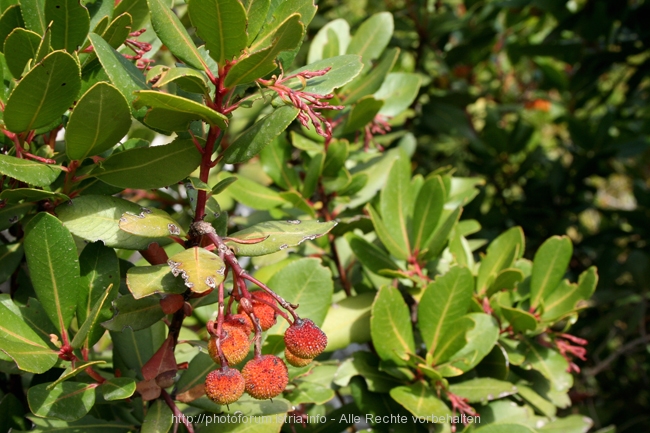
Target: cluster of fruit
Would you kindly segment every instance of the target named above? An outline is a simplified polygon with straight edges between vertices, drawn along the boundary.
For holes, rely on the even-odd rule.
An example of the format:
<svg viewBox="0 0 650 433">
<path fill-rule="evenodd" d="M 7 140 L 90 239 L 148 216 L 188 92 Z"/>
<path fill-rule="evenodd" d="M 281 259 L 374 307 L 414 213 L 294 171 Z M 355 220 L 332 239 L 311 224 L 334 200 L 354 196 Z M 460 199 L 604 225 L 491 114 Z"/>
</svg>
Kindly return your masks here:
<svg viewBox="0 0 650 433">
<path fill-rule="evenodd" d="M 302 319 L 295 315 L 293 321 L 279 309 L 276 299 L 269 293 L 262 291 L 250 292 L 250 298 L 241 298 L 236 314 L 226 314 L 221 321 L 208 323 L 208 330 L 211 336 L 208 345 L 208 351 L 213 360 L 222 367 L 207 374 L 205 385 L 206 395 L 217 404 L 226 405 L 236 401 L 246 392 L 255 399 L 267 399 L 275 397 L 284 391 L 288 383 L 288 370 L 283 360 L 275 355 L 261 355 L 259 344 L 261 331 L 266 331 L 275 324 L 277 315 L 281 314 L 290 324 L 284 335 L 286 361 L 293 366 L 300 367 L 307 365 L 317 356 L 324 351 L 327 345 L 327 338 L 323 331 L 309 319 Z M 243 361 L 249 352 L 251 342 L 250 335 L 255 334 L 255 357 L 246 363 L 241 372 L 231 367 Z"/>
</svg>

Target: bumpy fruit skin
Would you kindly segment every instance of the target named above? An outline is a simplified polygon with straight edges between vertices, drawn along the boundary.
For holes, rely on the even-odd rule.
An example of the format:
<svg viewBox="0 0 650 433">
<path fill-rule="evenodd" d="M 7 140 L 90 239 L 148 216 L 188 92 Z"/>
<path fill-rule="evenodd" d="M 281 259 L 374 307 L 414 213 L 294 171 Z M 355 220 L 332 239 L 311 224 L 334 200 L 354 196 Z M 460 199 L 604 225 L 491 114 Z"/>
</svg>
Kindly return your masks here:
<svg viewBox="0 0 650 433">
<path fill-rule="evenodd" d="M 275 299 L 268 293 L 261 291 L 256 291 L 251 293 L 252 297 L 253 314 L 259 319 L 260 325 L 263 331 L 270 329 L 276 322 L 276 313 L 272 306 L 258 300 L 262 300 L 268 303 L 276 305 Z M 241 304 L 238 308 L 238 313 L 244 313 Z"/>
<path fill-rule="evenodd" d="M 289 351 L 285 348 L 285 358 L 287 362 L 291 365 L 295 367 L 303 367 L 310 364 L 311 363 L 313 359 L 309 358 L 300 358 L 294 355 Z"/>
<path fill-rule="evenodd" d="M 253 324 L 250 318 L 245 314 L 236 314 L 227 316 L 224 321 L 224 328 L 231 327 L 239 328 L 249 335 L 253 332 L 254 328 Z"/>
<path fill-rule="evenodd" d="M 313 359 L 324 351 L 327 345 L 327 337 L 324 332 L 309 319 L 297 319 L 286 331 L 284 337 L 285 345 L 287 350 L 297 357 L 308 359 Z"/>
<path fill-rule="evenodd" d="M 254 398 L 259 399 L 267 399 L 275 397 L 282 393 L 288 383 L 288 370 L 285 364 L 279 357 L 272 355 L 263 355 L 248 362 L 241 371 L 245 381 L 245 389 L 248 394 Z"/>
<path fill-rule="evenodd" d="M 245 359 L 250 349 L 250 342 L 246 333 L 241 329 L 233 327 L 226 329 L 224 328 L 223 334 L 224 336 L 221 341 L 221 349 L 229 365 L 236 365 Z M 208 353 L 216 363 L 220 363 L 220 361 L 216 344 L 216 337 L 211 337 L 208 343 Z"/>
<path fill-rule="evenodd" d="M 239 399 L 243 394 L 245 389 L 245 380 L 243 376 L 238 370 L 225 367 L 211 372 L 206 376 L 205 387 L 206 395 L 214 402 L 221 405 L 225 405 L 233 403 Z"/>
</svg>

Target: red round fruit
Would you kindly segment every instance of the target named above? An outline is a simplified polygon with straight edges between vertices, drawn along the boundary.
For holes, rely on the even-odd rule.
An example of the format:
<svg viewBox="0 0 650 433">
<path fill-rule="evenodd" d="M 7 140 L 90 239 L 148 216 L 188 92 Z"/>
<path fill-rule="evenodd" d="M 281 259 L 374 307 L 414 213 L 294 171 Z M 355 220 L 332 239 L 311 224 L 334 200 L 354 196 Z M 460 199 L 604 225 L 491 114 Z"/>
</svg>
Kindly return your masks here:
<svg viewBox="0 0 650 433">
<path fill-rule="evenodd" d="M 229 365 L 236 365 L 245 359 L 249 351 L 250 343 L 248 336 L 244 331 L 238 328 L 231 327 L 228 329 L 224 329 L 222 333 L 223 336 L 220 343 L 222 351 Z M 209 354 L 215 362 L 220 363 L 220 361 L 216 344 L 216 337 L 211 337 L 208 343 L 208 352 Z"/>
<path fill-rule="evenodd" d="M 230 315 L 226 317 L 223 324 L 224 328 L 231 327 L 238 328 L 244 331 L 248 336 L 253 332 L 254 328 L 253 324 L 250 318 L 245 314 L 236 314 L 234 315 Z"/>
<path fill-rule="evenodd" d="M 254 315 L 258 320 L 263 331 L 270 329 L 276 322 L 276 310 L 268 304 L 277 305 L 277 302 L 272 295 L 262 291 L 251 292 L 252 300 L 252 307 Z M 238 313 L 245 313 L 241 305 L 238 308 Z"/>
<path fill-rule="evenodd" d="M 294 355 L 289 351 L 285 348 L 285 358 L 287 362 L 291 365 L 295 367 L 303 367 L 310 364 L 313 360 L 312 358 L 300 358 Z"/>
<path fill-rule="evenodd" d="M 264 355 L 253 359 L 246 364 L 242 370 L 242 374 L 245 381 L 245 389 L 248 394 L 257 399 L 267 399 L 275 397 L 282 393 L 288 384 L 288 370 L 285 364 L 279 357 L 272 355 Z"/>
<path fill-rule="evenodd" d="M 284 337 L 285 345 L 288 351 L 300 358 L 313 359 L 324 351 L 327 345 L 327 337 L 324 332 L 309 319 L 297 319 L 286 331 Z"/>
<path fill-rule="evenodd" d="M 213 401 L 218 404 L 225 405 L 236 402 L 243 394 L 245 389 L 245 381 L 243 376 L 238 370 L 225 367 L 211 372 L 206 376 L 205 387 L 206 395 Z"/>
</svg>

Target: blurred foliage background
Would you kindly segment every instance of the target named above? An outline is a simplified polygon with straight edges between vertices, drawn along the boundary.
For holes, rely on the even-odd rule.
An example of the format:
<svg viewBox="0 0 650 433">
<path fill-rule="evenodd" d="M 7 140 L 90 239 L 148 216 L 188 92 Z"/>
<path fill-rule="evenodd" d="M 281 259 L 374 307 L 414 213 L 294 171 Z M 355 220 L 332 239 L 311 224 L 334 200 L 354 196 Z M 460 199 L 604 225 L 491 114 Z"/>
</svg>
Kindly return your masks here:
<svg viewBox="0 0 650 433">
<path fill-rule="evenodd" d="M 451 165 L 459 176 L 482 176 L 486 181 L 479 197 L 470 203 L 462 217 L 479 219 L 483 227 L 478 236 L 491 239 L 511 226 L 522 226 L 527 236 L 527 258 L 551 235 L 569 234 L 575 245 L 571 268 L 574 277 L 589 266 L 597 265 L 601 278 L 596 294 L 574 331 L 590 341 L 588 361 L 582 364 L 572 396 L 573 407 L 593 419 L 595 429 L 615 423 L 618 432 L 635 431 L 650 424 L 647 306 L 650 277 L 648 231 L 650 196 L 650 144 L 648 139 L 650 112 L 646 104 L 650 80 L 650 28 L 646 23 L 650 7 L 644 0 L 508 0 L 504 1 L 330 0 L 318 2 L 319 11 L 310 28 L 313 36 L 330 19 L 345 18 L 353 28 L 371 14 L 385 10 L 395 14 L 395 34 L 390 44 L 401 48 L 397 69 L 421 74 L 424 83 L 403 130 L 411 131 L 418 140 L 417 172 L 425 173 Z"/>
</svg>

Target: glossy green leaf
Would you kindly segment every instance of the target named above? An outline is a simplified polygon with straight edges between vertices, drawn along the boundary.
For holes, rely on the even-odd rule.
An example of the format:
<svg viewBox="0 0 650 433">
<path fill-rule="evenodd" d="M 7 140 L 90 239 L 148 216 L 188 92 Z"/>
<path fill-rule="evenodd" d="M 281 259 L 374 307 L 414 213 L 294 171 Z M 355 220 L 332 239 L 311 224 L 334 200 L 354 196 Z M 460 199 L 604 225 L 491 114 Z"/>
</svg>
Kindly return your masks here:
<svg viewBox="0 0 650 433">
<path fill-rule="evenodd" d="M 321 176 L 324 164 L 325 155 L 319 152 L 311 158 L 311 160 L 305 174 L 305 177 L 303 181 L 302 195 L 307 198 L 311 198 L 315 192 L 318 185 L 319 180 Z"/>
<path fill-rule="evenodd" d="M 374 293 L 364 293 L 359 295 L 347 298 L 335 303 L 330 306 L 322 327 L 323 332 L 328 336 L 328 346 L 327 351 L 332 351 L 345 348 L 351 343 L 364 343 L 371 340 L 370 331 L 370 320 L 371 308 L 375 295 Z"/>
<path fill-rule="evenodd" d="M 113 15 L 113 12 L 115 4 L 107 0 L 96 0 L 91 2 L 90 0 L 83 0 L 81 4 L 88 9 L 90 17 L 90 29 L 94 29 L 101 31 L 105 29 Z"/>
<path fill-rule="evenodd" d="M 219 181 L 230 177 L 234 177 L 238 180 L 228 188 L 227 194 L 237 198 L 237 201 L 254 209 L 261 209 L 268 210 L 283 205 L 287 203 L 277 192 L 245 177 L 240 175 L 234 176 L 225 172 L 221 172 L 218 177 Z"/>
<path fill-rule="evenodd" d="M 154 354 L 162 345 L 167 335 L 167 327 L 162 321 L 158 320 L 150 326 L 138 331 L 133 331 L 127 327 L 121 332 L 110 332 L 111 339 L 114 344 L 113 352 L 115 361 L 117 365 L 121 365 L 124 370 L 133 370 L 138 378 L 142 378 L 141 370 L 143 366 Z"/>
<path fill-rule="evenodd" d="M 423 247 L 427 246 L 438 224 L 446 198 L 446 194 L 443 182 L 441 176 L 435 176 L 426 180 L 420 189 L 414 203 L 414 209 L 410 234 L 411 242 L 413 246 L 413 251 L 417 254 Z"/>
<path fill-rule="evenodd" d="M 250 46 L 252 51 L 261 49 L 270 45 L 277 36 L 277 29 L 282 27 L 286 20 L 295 14 L 299 14 L 301 23 L 306 28 L 316 13 L 316 7 L 313 0 L 287 0 L 280 2 L 273 1 L 268 14 L 265 18 L 264 26 Z M 292 61 L 283 61 L 288 66 Z"/>
<path fill-rule="evenodd" d="M 70 233 L 57 218 L 47 213 L 39 213 L 29 224 L 25 241 L 25 253 L 30 272 L 30 278 L 37 294 L 48 316 L 60 332 L 65 332 L 75 314 L 79 292 L 79 279 L 80 271 L 75 243 Z"/>
<path fill-rule="evenodd" d="M 107 362 L 99 359 L 95 361 L 85 362 L 76 363 L 74 367 L 72 365 L 68 366 L 57 380 L 49 384 L 47 388 L 48 391 L 52 390 L 59 384 L 63 382 L 72 378 L 93 365 L 104 364 Z"/>
<path fill-rule="evenodd" d="M 115 7 L 113 14 L 116 17 L 124 13 L 128 13 L 132 18 L 133 20 L 132 29 L 140 29 L 148 21 L 150 17 L 148 5 L 146 0 L 121 0 Z"/>
<path fill-rule="evenodd" d="M 404 260 L 408 258 L 409 254 L 408 250 L 405 249 L 403 243 L 396 239 L 395 235 L 389 231 L 379 214 L 372 206 L 368 205 L 366 208 L 372 221 L 376 234 L 386 248 L 395 258 Z"/>
<path fill-rule="evenodd" d="M 36 161 L 26 159 L 22 159 L 7 155 L 0 154 L 0 173 L 10 177 L 35 186 L 49 186 L 58 177 L 61 172 L 60 166 L 46 164 Z"/>
<path fill-rule="evenodd" d="M 324 58 L 332 57 L 345 54 L 350 41 L 350 27 L 347 21 L 343 18 L 339 18 L 328 22 L 323 26 L 313 38 L 309 46 L 309 51 L 307 59 L 308 64 L 313 63 Z M 336 53 L 329 56 L 333 43 L 332 38 L 336 39 Z M 333 37 L 331 32 L 333 32 Z"/>
<path fill-rule="evenodd" d="M 0 245 L 0 283 L 2 283 L 9 279 L 20 263 L 24 254 L 23 248 L 21 243 L 15 243 L 17 244 Z"/>
<path fill-rule="evenodd" d="M 510 382 L 486 377 L 482 377 L 464 381 L 456 384 L 450 385 L 449 390 L 453 393 L 463 398 L 467 399 L 469 403 L 483 403 L 497 399 L 506 397 L 517 392 L 517 387 Z"/>
<path fill-rule="evenodd" d="M 85 433 L 126 433 L 132 430 L 133 426 L 113 419 L 109 421 L 101 419 L 97 419 L 87 414 L 80 420 L 73 422 L 67 422 L 52 418 L 45 419 L 34 417 L 30 419 L 35 426 L 34 430 L 29 431 L 33 433 L 48 433 L 54 431 L 58 433 L 77 433 L 81 431 Z"/>
<path fill-rule="evenodd" d="M 448 327 L 448 331 L 441 335 L 438 344 L 434 352 L 434 356 L 430 357 L 431 361 L 436 365 L 446 362 L 453 358 L 453 356 L 467 344 L 467 333 L 475 327 L 475 323 L 468 316 L 463 316 L 450 323 Z"/>
<path fill-rule="evenodd" d="M 20 6 L 25 25 L 27 29 L 37 33 L 40 35 L 44 35 L 48 24 L 45 17 L 45 0 L 20 0 Z"/>
<path fill-rule="evenodd" d="M 326 152 L 325 160 L 323 168 L 323 176 L 328 177 L 337 177 L 342 170 L 349 154 L 349 144 L 347 140 L 334 140 L 329 146 Z"/>
<path fill-rule="evenodd" d="M 174 277 L 168 265 L 166 264 L 151 266 L 138 266 L 130 268 L 127 272 L 126 284 L 136 300 L 156 293 L 167 294 L 182 294 L 187 290 L 182 279 Z"/>
<path fill-rule="evenodd" d="M 593 425 L 593 421 L 589 418 L 583 415 L 574 414 L 576 415 L 571 415 L 551 421 L 539 429 L 539 433 L 585 433 L 589 431 Z"/>
<path fill-rule="evenodd" d="M 102 384 L 99 389 L 100 389 L 106 401 L 112 401 L 125 399 L 131 397 L 134 393 L 136 389 L 136 384 L 134 379 L 127 377 L 116 377 L 103 382 Z"/>
<path fill-rule="evenodd" d="M 512 423 L 499 423 L 497 424 L 492 424 L 484 426 L 473 431 L 476 433 L 536 433 L 538 431 L 524 424 Z"/>
<path fill-rule="evenodd" d="M 470 271 L 464 267 L 454 267 L 447 273 L 436 278 L 434 282 L 428 285 L 421 298 L 418 307 L 418 322 L 422 336 L 429 353 L 434 356 L 434 365 L 440 350 L 439 345 L 444 335 L 450 331 L 455 321 L 467 312 L 473 291 L 473 278 Z"/>
<path fill-rule="evenodd" d="M 506 319 L 510 324 L 516 332 L 524 332 L 530 330 L 534 330 L 537 328 L 538 322 L 536 318 L 531 314 L 527 312 L 517 308 L 512 308 L 505 306 L 501 305 L 500 308 L 501 312 Z"/>
<path fill-rule="evenodd" d="M 0 350 L 13 359 L 21 370 L 37 373 L 42 373 L 53 367 L 58 360 L 58 356 L 39 336 L 27 323 L 4 303 L 0 303 Z M 6 295 L 0 295 L 7 298 L 6 300 L 13 306 L 13 301 Z"/>
<path fill-rule="evenodd" d="M 12 53 L 6 59 L 7 66 L 14 78 L 20 78 L 25 68 L 29 61 L 35 59 L 41 40 L 41 36 L 34 32 L 21 28 L 17 28 L 12 31 L 4 42 L 4 53 Z"/>
<path fill-rule="evenodd" d="M 386 269 L 395 270 L 399 270 L 400 269 L 396 263 L 389 257 L 387 253 L 377 246 L 370 243 L 361 237 L 353 233 L 346 233 L 345 237 L 348 242 L 353 253 L 363 266 L 375 273 L 379 275 L 381 271 Z"/>
<path fill-rule="evenodd" d="M 79 66 L 71 55 L 63 51 L 55 51 L 47 56 L 23 77 L 7 101 L 4 113 L 4 120 L 7 127 L 10 131 L 19 133 L 46 126 L 58 119 L 73 103 L 76 99 L 81 86 L 81 82 Z"/>
<path fill-rule="evenodd" d="M 110 331 L 123 332 L 125 328 L 129 328 L 133 331 L 137 331 L 148 327 L 162 319 L 165 315 L 160 306 L 159 298 L 155 297 L 148 297 L 140 299 L 136 299 L 130 295 L 124 295 L 112 302 L 112 309 L 115 315 L 109 320 L 101 324 Z"/>
<path fill-rule="evenodd" d="M 109 285 L 106 289 L 101 297 L 94 304 L 92 309 L 88 314 L 85 320 L 71 343 L 72 348 L 79 348 L 83 346 L 87 348 L 91 345 L 88 337 L 97 325 L 100 320 L 103 308 L 112 291 L 112 285 Z"/>
<path fill-rule="evenodd" d="M 497 292 L 503 290 L 510 290 L 514 289 L 519 282 L 523 281 L 524 275 L 522 271 L 518 269 L 512 268 L 507 268 L 499 272 L 493 283 L 491 285 L 486 292 L 486 294 L 488 297 Z"/>
<path fill-rule="evenodd" d="M 385 226 L 392 238 L 399 246 L 399 251 L 406 251 L 408 256 L 411 250 L 409 238 L 409 221 L 412 209 L 412 191 L 410 183 L 411 175 L 410 160 L 404 152 L 399 158 L 394 161 L 388 176 L 385 187 L 381 192 L 380 207 L 382 219 Z"/>
<path fill-rule="evenodd" d="M 333 382 L 340 386 L 347 386 L 350 380 L 353 376 L 360 375 L 364 378 L 369 390 L 373 392 L 387 393 L 397 385 L 401 384 L 400 380 L 380 370 L 380 359 L 374 354 L 363 351 L 358 351 L 353 354 L 352 358 L 349 358 L 341 364 L 334 377 Z"/>
<path fill-rule="evenodd" d="M 372 60 L 377 59 L 382 53 L 388 44 L 393 34 L 394 23 L 392 14 L 385 12 L 373 14 L 370 18 L 363 22 L 352 38 L 347 50 L 347 54 L 356 54 L 362 57 L 364 65 L 369 66 Z"/>
<path fill-rule="evenodd" d="M 156 399 L 149 408 L 143 422 L 141 432 L 144 433 L 166 433 L 170 431 L 173 424 L 173 415 L 172 411 L 166 403 L 161 399 Z"/>
<path fill-rule="evenodd" d="M 111 48 L 117 49 L 127 38 L 132 27 L 132 16 L 125 12 L 123 14 L 116 16 L 102 33 L 102 37 L 108 44 Z"/>
<path fill-rule="evenodd" d="M 116 197 L 106 196 L 86 195 L 74 199 L 57 207 L 56 212 L 60 219 L 72 234 L 90 242 L 102 241 L 108 247 L 130 249 L 146 249 L 150 243 L 155 242 L 162 244 L 172 242 L 166 238 L 160 239 L 145 238 L 127 233 L 119 228 L 119 220 L 126 211 L 137 215 L 143 210 L 140 206 L 132 202 Z"/>
<path fill-rule="evenodd" d="M 32 387 L 28 390 L 27 397 L 30 408 L 35 415 L 42 417 L 53 417 L 61 419 L 65 421 L 74 421 L 81 418 L 89 412 L 95 402 L 95 392 L 96 384 L 89 384 L 74 382 L 62 382 L 50 390 L 47 389 L 49 384 L 45 383 Z"/>
<path fill-rule="evenodd" d="M 376 115 L 377 115 L 384 104 L 384 101 L 375 99 L 373 96 L 369 95 L 359 100 L 352 108 L 349 114 L 345 125 L 343 131 L 346 134 L 357 130 L 363 128 L 368 124 L 374 120 Z"/>
<path fill-rule="evenodd" d="M 565 280 L 561 281 L 553 292 L 550 293 L 544 301 L 544 311 L 542 315 L 542 320 L 547 321 L 553 321 L 561 318 L 568 314 L 577 310 L 579 306 L 579 301 L 585 301 L 591 297 L 595 290 L 598 282 L 598 275 L 595 267 L 590 267 L 580 275 L 579 280 L 577 284 L 571 283 Z"/>
<path fill-rule="evenodd" d="M 420 258 L 429 259 L 437 257 L 442 253 L 445 246 L 449 241 L 450 234 L 458 222 L 462 212 L 462 208 L 458 207 L 447 216 L 443 223 L 438 225 L 432 236 L 426 248 L 421 251 Z"/>
<path fill-rule="evenodd" d="M 181 401 L 190 401 L 191 390 L 196 387 L 200 388 L 203 384 L 208 373 L 216 369 L 215 361 L 205 352 L 199 352 L 190 362 L 187 370 L 181 373 L 181 376 L 176 384 L 178 396 L 185 394 Z M 203 392 L 200 393 L 202 396 Z"/>
<path fill-rule="evenodd" d="M 224 153 L 224 162 L 232 164 L 248 161 L 261 151 L 288 127 L 298 114 L 298 109 L 289 105 L 278 108 L 268 115 L 258 121 L 240 135 L 228 147 Z"/>
<path fill-rule="evenodd" d="M 196 149 L 192 139 L 178 139 L 173 142 L 163 146 L 130 149 L 113 155 L 106 160 L 91 173 L 109 185 L 125 188 L 152 189 L 159 188 L 174 184 L 185 178 L 197 168 L 201 161 L 201 155 Z"/>
<path fill-rule="evenodd" d="M 292 75 L 304 71 L 318 71 L 330 68 L 329 72 L 322 76 L 309 79 L 304 83 L 297 79 L 291 80 L 285 84 L 294 89 L 298 89 L 322 95 L 326 95 L 332 93 L 334 89 L 340 88 L 353 80 L 361 71 L 363 66 L 358 55 L 344 55 L 336 57 L 320 60 L 290 72 L 286 75 Z"/>
<path fill-rule="evenodd" d="M 22 219 L 35 205 L 31 203 L 22 203 L 20 204 L 12 205 L 8 205 L 0 209 L 0 232 L 10 227 L 14 224 Z"/>
<path fill-rule="evenodd" d="M 271 1 L 269 0 L 244 0 L 243 3 L 247 19 L 247 24 L 248 42 L 249 44 L 255 39 L 265 22 Z"/>
<path fill-rule="evenodd" d="M 320 384 L 308 382 L 302 382 L 285 397 L 295 405 L 307 403 L 313 403 L 319 405 L 324 404 L 334 398 L 335 394 L 334 390 L 327 386 Z"/>
<path fill-rule="evenodd" d="M 176 221 L 166 212 L 155 208 L 142 208 L 140 214 L 134 214 L 126 211 L 121 217 L 119 221 L 119 225 L 120 229 L 129 233 L 139 236 L 153 238 L 158 238 L 173 235 L 173 236 L 184 237 L 186 234 L 180 224 Z"/>
<path fill-rule="evenodd" d="M 23 27 L 24 25 L 23 18 L 21 14 L 21 9 L 19 5 L 15 4 L 6 8 L 0 17 L 0 49 L 4 46 L 4 42 L 9 34 L 16 28 Z"/>
<path fill-rule="evenodd" d="M 259 223 L 238 232 L 232 233 L 226 243 L 234 250 L 237 255 L 250 256 L 258 256 L 273 253 L 288 248 L 298 246 L 305 241 L 313 240 L 327 233 L 338 224 L 334 221 L 326 222 L 321 222 L 313 220 L 291 220 L 287 221 L 270 221 Z M 251 243 L 246 243 L 238 242 L 238 240 L 254 240 L 259 238 L 261 242 Z"/>
<path fill-rule="evenodd" d="M 111 82 L 122 94 L 130 104 L 138 97 L 134 92 L 148 89 L 144 75 L 135 65 L 126 59 L 106 42 L 101 36 L 91 33 L 89 36 L 96 54 Z M 143 108 L 137 110 L 131 106 L 132 114 L 139 119 L 143 117 L 147 109 Z"/>
<path fill-rule="evenodd" d="M 341 92 L 344 97 L 344 105 L 350 105 L 356 102 L 364 96 L 373 94 L 380 88 L 386 77 L 395 64 L 400 52 L 399 48 L 392 48 L 387 50 L 375 67 L 366 75 L 359 76 L 343 88 Z"/>
<path fill-rule="evenodd" d="M 32 188 L 16 188 L 9 190 L 5 190 L 0 193 L 0 199 L 5 200 L 6 203 L 18 203 L 23 200 L 27 202 L 36 202 L 42 200 L 49 200 L 56 201 L 69 200 L 69 197 L 64 194 Z"/>
<path fill-rule="evenodd" d="M 185 282 L 185 286 L 195 293 L 203 293 L 214 289 L 224 280 L 225 265 L 222 259 L 217 255 L 205 249 L 198 247 L 193 247 L 176 254 L 169 258 L 168 264 L 174 277 L 180 275 Z"/>
<path fill-rule="evenodd" d="M 320 260 L 312 258 L 303 258 L 291 263 L 275 274 L 268 282 L 268 286 L 287 301 L 293 304 L 300 305 L 301 315 L 308 317 L 318 326 L 322 325 L 331 302 L 333 291 L 332 275 L 330 270 L 322 265 Z M 287 327 L 286 321 L 279 321 L 279 325 L 274 328 L 276 334 L 282 334 Z"/>
<path fill-rule="evenodd" d="M 131 114 L 127 101 L 115 87 L 107 83 L 101 82 L 91 87 L 81 98 L 76 105 L 67 123 L 65 136 L 66 144 L 66 153 L 70 159 L 82 160 L 87 157 L 97 155 L 111 148 L 127 134 L 131 125 Z"/>
<path fill-rule="evenodd" d="M 370 329 L 374 347 L 378 355 L 384 360 L 391 361 L 396 365 L 407 365 L 406 360 L 409 354 L 415 353 L 415 345 L 412 331 L 410 311 L 401 294 L 396 288 L 389 286 L 383 286 L 378 292 L 371 311 Z"/>
<path fill-rule="evenodd" d="M 169 3 L 161 0 L 147 0 L 151 16 L 151 22 L 154 30 L 163 43 L 178 59 L 191 66 L 198 69 L 207 69 L 198 50 L 181 21 L 169 7 Z M 204 37 L 200 35 L 204 40 Z"/>
<path fill-rule="evenodd" d="M 45 0 L 45 19 L 48 24 L 51 23 L 51 46 L 56 50 L 62 49 L 71 53 L 79 49 L 87 37 L 90 27 L 90 17 L 87 9 L 80 4 L 79 0 Z"/>
<path fill-rule="evenodd" d="M 390 396 L 401 405 L 416 417 L 431 421 L 433 417 L 439 417 L 445 419 L 449 416 L 451 416 L 451 412 L 445 403 L 439 399 L 437 392 L 421 380 L 415 383 L 407 386 L 399 386 L 390 390 Z"/>
<path fill-rule="evenodd" d="M 556 416 L 557 409 L 554 404 L 550 402 L 542 397 L 536 392 L 531 388 L 520 383 L 516 385 L 518 389 L 518 394 L 526 401 L 536 408 L 538 412 L 550 418 Z"/>
<path fill-rule="evenodd" d="M 133 103 L 134 107 L 141 108 L 146 106 L 150 107 L 146 115 L 144 120 L 147 125 L 165 131 L 186 131 L 192 121 L 198 120 L 202 120 L 211 125 L 216 126 L 222 129 L 226 129 L 228 120 L 225 116 L 206 106 L 186 98 L 157 91 L 147 91 L 136 91 L 137 98 Z"/>
<path fill-rule="evenodd" d="M 530 284 L 530 304 L 532 308 L 537 308 L 543 301 L 543 299 L 550 295 L 555 289 L 562 279 L 566 271 L 573 252 L 573 247 L 570 239 L 566 236 L 553 236 L 545 241 L 540 247 L 536 253 L 534 258 Z"/>
<path fill-rule="evenodd" d="M 385 101 L 379 113 L 384 116 L 393 117 L 401 113 L 409 107 L 415 100 L 419 91 L 421 79 L 417 74 L 411 73 L 398 73 L 389 73 L 378 91 L 373 94 L 376 99 Z"/>
<path fill-rule="evenodd" d="M 491 242 L 487 249 L 486 256 L 482 259 L 478 274 L 476 287 L 479 295 L 484 294 L 491 285 L 501 271 L 512 266 L 516 259 L 522 256 L 525 246 L 525 240 L 523 232 L 520 227 L 514 227 L 499 235 L 495 240 Z"/>
<path fill-rule="evenodd" d="M 243 49 L 247 47 L 247 19 L 245 7 L 239 0 L 190 0 L 187 5 L 192 24 L 197 30 L 197 34 L 204 40 L 211 57 L 221 66 L 239 55 Z"/>
<path fill-rule="evenodd" d="M 169 69 L 163 73 L 153 86 L 155 88 L 159 88 L 165 86 L 170 83 L 175 83 L 182 89 L 188 92 L 206 94 L 210 92 L 208 82 L 204 74 L 191 68 L 181 67 L 180 66 Z"/>
<path fill-rule="evenodd" d="M 544 377 L 550 381 L 554 389 L 561 392 L 566 392 L 573 385 L 573 377 L 567 372 L 568 366 L 567 360 L 557 351 L 541 345 L 537 343 L 524 340 L 527 350 L 526 359 L 523 366 L 527 368 L 532 368 L 540 372 Z"/>
<path fill-rule="evenodd" d="M 224 81 L 224 85 L 229 88 L 248 83 L 264 76 L 273 71 L 277 66 L 275 59 L 282 51 L 292 50 L 298 46 L 302 41 L 305 29 L 301 22 L 299 14 L 293 14 L 284 21 L 273 35 L 273 41 L 272 45 L 259 51 L 254 52 L 238 62 L 230 69 Z"/>
</svg>

